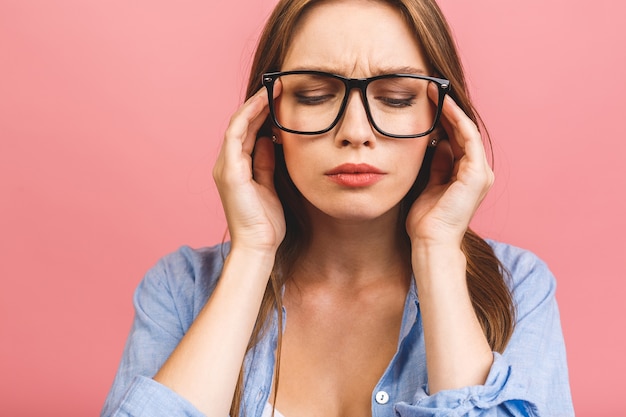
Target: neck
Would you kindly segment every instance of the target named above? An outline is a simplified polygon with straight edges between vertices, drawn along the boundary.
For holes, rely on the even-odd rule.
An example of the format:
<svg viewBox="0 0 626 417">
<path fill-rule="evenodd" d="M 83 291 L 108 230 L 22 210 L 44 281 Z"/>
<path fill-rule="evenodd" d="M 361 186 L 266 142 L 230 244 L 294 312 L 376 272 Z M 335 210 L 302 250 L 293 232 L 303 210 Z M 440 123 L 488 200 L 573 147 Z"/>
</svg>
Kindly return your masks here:
<svg viewBox="0 0 626 417">
<path fill-rule="evenodd" d="M 378 218 L 371 220 L 344 220 L 334 219 L 318 211 L 309 212 L 312 232 L 310 243 L 302 255 L 294 272 L 299 285 L 317 284 L 319 285 L 330 284 L 335 287 L 343 287 L 352 289 L 369 286 L 383 281 L 389 284 L 391 279 L 402 283 L 408 280 L 411 269 L 406 244 L 398 230 L 399 209 L 394 209 Z"/>
</svg>

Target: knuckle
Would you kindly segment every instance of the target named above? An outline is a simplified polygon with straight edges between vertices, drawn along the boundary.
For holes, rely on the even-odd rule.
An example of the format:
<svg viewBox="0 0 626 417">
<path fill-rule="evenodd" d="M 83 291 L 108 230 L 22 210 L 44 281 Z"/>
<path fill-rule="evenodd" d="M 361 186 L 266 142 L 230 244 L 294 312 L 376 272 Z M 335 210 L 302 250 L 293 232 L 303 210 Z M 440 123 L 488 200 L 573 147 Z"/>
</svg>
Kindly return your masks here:
<svg viewBox="0 0 626 417">
<path fill-rule="evenodd" d="M 212 171 L 213 182 L 214 181 L 216 185 L 219 185 L 224 183 L 224 179 L 223 170 L 221 166 L 216 165 Z"/>
<path fill-rule="evenodd" d="M 245 122 L 242 120 L 239 112 L 237 112 L 231 116 L 228 126 L 225 131 L 225 139 L 230 137 L 237 136 L 237 137 L 242 136 L 246 129 Z"/>
<path fill-rule="evenodd" d="M 232 137 L 236 135 L 237 135 L 237 131 L 239 130 L 236 125 L 236 121 L 231 120 L 231 121 L 224 134 L 224 140 L 228 140 L 228 138 Z"/>
<path fill-rule="evenodd" d="M 486 177 L 486 188 L 491 188 L 495 182 L 495 175 L 493 171 L 489 168 L 487 168 Z"/>
</svg>

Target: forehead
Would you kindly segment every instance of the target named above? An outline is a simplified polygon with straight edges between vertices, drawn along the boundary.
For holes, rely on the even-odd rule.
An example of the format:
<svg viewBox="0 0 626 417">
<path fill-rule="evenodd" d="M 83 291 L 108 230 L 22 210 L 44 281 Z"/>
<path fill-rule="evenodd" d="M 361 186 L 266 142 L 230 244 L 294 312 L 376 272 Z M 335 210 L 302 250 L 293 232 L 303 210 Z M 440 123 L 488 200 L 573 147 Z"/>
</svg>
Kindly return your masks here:
<svg viewBox="0 0 626 417">
<path fill-rule="evenodd" d="M 419 42 L 399 10 L 388 4 L 370 0 L 341 0 L 330 2 L 322 2 L 309 9 L 300 20 L 288 48 L 281 70 L 308 69 L 317 69 L 352 77 L 365 77 L 392 72 L 397 68 L 411 68 L 416 72 L 428 73 L 428 65 Z"/>
</svg>

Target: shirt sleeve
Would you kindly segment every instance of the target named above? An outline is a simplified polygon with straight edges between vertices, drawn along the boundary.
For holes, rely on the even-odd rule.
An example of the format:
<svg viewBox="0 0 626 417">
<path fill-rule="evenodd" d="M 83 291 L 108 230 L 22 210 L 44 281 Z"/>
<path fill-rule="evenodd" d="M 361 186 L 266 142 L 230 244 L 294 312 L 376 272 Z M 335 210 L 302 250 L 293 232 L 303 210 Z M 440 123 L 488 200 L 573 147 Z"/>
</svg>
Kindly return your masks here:
<svg viewBox="0 0 626 417">
<path fill-rule="evenodd" d="M 185 249 L 163 259 L 148 272 L 135 291 L 133 300 L 135 311 L 134 321 L 126 343 L 120 365 L 112 386 L 101 413 L 103 417 L 116 416 L 120 417 L 159 416 L 175 417 L 180 416 L 197 417 L 204 416 L 192 404 L 165 386 L 156 382 L 152 378 L 178 344 L 193 320 L 196 301 L 196 272 L 188 255 L 194 252 Z"/>
<path fill-rule="evenodd" d="M 516 326 L 511 339 L 502 355 L 494 352 L 494 360 L 485 384 L 456 390 L 441 391 L 433 395 L 428 395 L 426 387 L 419 388 L 412 403 L 398 403 L 395 407 L 396 415 L 401 417 L 454 416 L 480 417 L 497 416 L 517 416 L 566 417 L 574 415 L 569 385 L 566 356 L 558 309 L 555 297 L 556 281 L 546 265 L 533 254 L 513 247 L 496 248 L 496 255 L 504 262 L 511 274 L 512 293 L 516 306 Z"/>
<path fill-rule="evenodd" d="M 137 376 L 130 385 L 128 390 L 117 409 L 113 411 L 111 415 L 115 417 L 136 417 L 169 416 L 204 417 L 204 414 L 198 411 L 191 403 L 168 388 L 150 378 L 142 376 Z"/>
</svg>

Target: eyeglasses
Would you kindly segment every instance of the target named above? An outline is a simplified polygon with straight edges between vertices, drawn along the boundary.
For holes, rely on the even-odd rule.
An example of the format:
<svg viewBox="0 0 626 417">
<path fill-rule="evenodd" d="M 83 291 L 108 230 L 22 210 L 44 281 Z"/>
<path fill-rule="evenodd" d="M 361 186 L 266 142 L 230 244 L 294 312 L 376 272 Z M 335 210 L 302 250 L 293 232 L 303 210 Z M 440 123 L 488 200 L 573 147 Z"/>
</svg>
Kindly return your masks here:
<svg viewBox="0 0 626 417">
<path fill-rule="evenodd" d="M 299 70 L 294 71 L 266 73 L 262 77 L 262 83 L 268 90 L 270 114 L 275 126 L 284 131 L 297 134 L 310 135 L 322 134 L 328 132 L 339 122 L 346 108 L 350 91 L 355 88 L 360 90 L 367 116 L 372 126 L 383 135 L 394 138 L 415 138 L 425 136 L 433 131 L 439 119 L 445 96 L 450 90 L 449 81 L 444 79 L 412 74 L 389 74 L 366 78 L 355 79 L 318 71 Z M 438 99 L 436 104 L 429 98 L 427 92 L 430 84 L 434 84 L 438 91 Z M 279 97 L 273 98 L 274 85 L 278 80 L 281 84 L 281 91 Z"/>
</svg>

